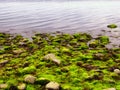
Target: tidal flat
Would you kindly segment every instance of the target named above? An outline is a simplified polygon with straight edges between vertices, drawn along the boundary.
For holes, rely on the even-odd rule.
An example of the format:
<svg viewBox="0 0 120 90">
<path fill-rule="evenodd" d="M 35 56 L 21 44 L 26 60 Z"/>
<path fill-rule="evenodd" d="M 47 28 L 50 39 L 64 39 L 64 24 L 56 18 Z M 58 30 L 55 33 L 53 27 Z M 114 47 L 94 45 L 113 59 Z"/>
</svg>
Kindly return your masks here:
<svg viewBox="0 0 120 90">
<path fill-rule="evenodd" d="M 120 54 L 120 48 L 118 47 L 109 48 L 105 47 L 110 43 L 109 37 L 107 36 L 98 36 L 97 38 L 93 38 L 90 34 L 84 33 L 79 33 L 69 34 L 57 32 L 53 33 L 38 33 L 33 36 L 32 35 L 32 40 L 30 40 L 20 35 L 15 35 L 3 33 L 0 33 L 0 90 L 119 90 L 120 88 Z"/>
</svg>

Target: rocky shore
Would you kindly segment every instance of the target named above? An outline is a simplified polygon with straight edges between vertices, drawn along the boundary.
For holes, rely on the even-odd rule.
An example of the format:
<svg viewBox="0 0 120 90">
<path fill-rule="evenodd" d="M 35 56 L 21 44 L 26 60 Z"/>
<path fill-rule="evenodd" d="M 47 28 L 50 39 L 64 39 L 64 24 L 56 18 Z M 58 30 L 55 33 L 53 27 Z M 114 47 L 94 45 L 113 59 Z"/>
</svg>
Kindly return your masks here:
<svg viewBox="0 0 120 90">
<path fill-rule="evenodd" d="M 104 36 L 101 35 L 95 38 L 93 38 L 90 34 L 84 33 L 64 34 L 66 33 L 55 32 L 57 33 L 38 33 L 33 36 L 32 35 L 32 40 L 30 40 L 20 35 L 15 35 L 3 33 L 0 33 L 0 90 L 119 90 L 120 88 L 120 81 L 119 83 L 120 77 L 120 48 L 118 47 L 108 48 L 107 46 L 110 42 L 110 41 L 109 37 L 104 35 Z"/>
</svg>

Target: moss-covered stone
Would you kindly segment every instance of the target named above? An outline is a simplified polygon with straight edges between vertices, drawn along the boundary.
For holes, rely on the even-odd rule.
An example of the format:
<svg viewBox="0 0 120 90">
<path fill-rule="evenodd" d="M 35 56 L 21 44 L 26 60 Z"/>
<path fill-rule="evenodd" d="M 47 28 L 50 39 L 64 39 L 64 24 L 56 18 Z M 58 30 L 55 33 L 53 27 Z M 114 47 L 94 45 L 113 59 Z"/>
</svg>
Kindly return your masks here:
<svg viewBox="0 0 120 90">
<path fill-rule="evenodd" d="M 117 28 L 117 25 L 115 24 L 109 24 L 111 25 L 107 25 L 107 27 L 112 29 Z"/>
</svg>

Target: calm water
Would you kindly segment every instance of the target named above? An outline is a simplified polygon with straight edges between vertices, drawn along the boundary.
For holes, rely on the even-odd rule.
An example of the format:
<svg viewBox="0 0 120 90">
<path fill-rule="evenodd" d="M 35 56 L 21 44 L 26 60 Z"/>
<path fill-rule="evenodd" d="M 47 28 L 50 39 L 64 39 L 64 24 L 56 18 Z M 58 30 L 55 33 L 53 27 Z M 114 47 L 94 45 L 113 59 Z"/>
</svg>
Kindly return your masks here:
<svg viewBox="0 0 120 90">
<path fill-rule="evenodd" d="M 66 1 L 62 2 L 50 1 L 43 2 L 0 2 L 0 31 L 3 31 L 15 33 L 23 33 L 40 32 L 49 32 L 60 31 L 69 32 L 88 31 L 101 30 L 106 29 L 107 24 L 116 23 L 119 27 L 120 23 L 120 1 L 76 1 Z"/>
</svg>

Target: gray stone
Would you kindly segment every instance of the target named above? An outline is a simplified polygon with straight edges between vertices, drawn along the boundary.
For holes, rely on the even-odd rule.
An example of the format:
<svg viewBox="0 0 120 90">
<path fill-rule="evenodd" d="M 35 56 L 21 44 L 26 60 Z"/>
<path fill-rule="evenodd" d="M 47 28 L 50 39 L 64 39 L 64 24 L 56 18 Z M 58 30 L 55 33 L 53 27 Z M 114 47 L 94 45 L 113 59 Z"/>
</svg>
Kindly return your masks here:
<svg viewBox="0 0 120 90">
<path fill-rule="evenodd" d="M 35 80 L 36 82 L 36 77 L 35 77 L 31 75 L 27 75 L 24 80 L 24 81 L 29 83 L 34 84 Z"/>
<path fill-rule="evenodd" d="M 50 90 L 48 89 L 53 90 L 60 90 L 60 85 L 56 82 L 50 82 L 45 86 L 46 90 Z"/>
</svg>

